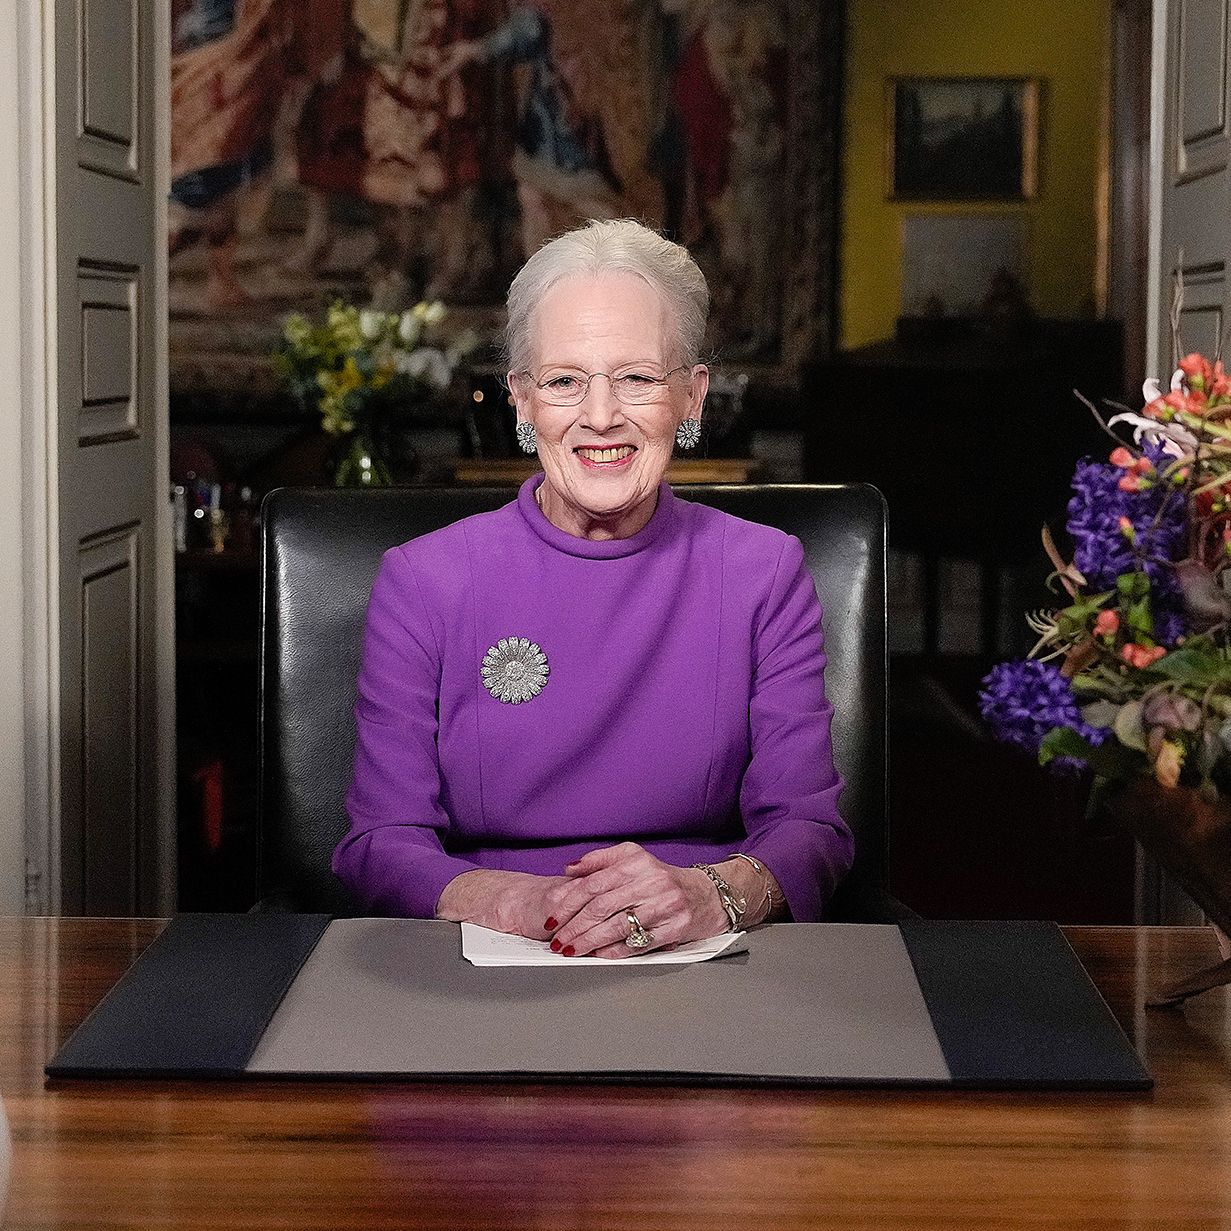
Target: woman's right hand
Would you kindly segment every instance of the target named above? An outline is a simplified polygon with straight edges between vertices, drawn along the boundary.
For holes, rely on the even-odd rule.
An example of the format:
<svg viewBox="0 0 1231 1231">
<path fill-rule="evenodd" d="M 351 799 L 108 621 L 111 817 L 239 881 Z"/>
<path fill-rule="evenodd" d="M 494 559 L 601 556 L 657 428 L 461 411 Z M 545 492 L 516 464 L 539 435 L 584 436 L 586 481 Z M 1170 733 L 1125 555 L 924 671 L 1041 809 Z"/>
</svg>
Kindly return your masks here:
<svg viewBox="0 0 1231 1231">
<path fill-rule="evenodd" d="M 476 869 L 461 874 L 448 883 L 439 898 L 436 909 L 436 918 L 457 922 L 468 922 L 506 933 L 541 940 L 548 940 L 553 933 L 546 926 L 561 890 L 571 882 L 565 876 L 541 876 L 527 873 L 482 869 Z"/>
</svg>

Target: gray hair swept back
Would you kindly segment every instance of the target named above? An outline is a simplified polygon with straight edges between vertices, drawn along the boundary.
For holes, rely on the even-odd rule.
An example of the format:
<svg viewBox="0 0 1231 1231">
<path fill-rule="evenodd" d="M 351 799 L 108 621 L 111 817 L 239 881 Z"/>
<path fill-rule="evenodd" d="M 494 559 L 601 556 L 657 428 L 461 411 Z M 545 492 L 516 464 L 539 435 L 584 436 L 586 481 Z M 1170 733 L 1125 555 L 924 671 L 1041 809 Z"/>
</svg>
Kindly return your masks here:
<svg viewBox="0 0 1231 1231">
<path fill-rule="evenodd" d="M 627 273 L 642 277 L 663 296 L 673 317 L 680 363 L 697 363 L 706 329 L 710 298 L 705 276 L 687 250 L 633 219 L 593 220 L 544 244 L 526 261 L 513 280 L 508 292 L 505 358 L 511 371 L 524 371 L 529 365 L 533 314 L 544 295 L 559 281 L 576 276 Z"/>
</svg>

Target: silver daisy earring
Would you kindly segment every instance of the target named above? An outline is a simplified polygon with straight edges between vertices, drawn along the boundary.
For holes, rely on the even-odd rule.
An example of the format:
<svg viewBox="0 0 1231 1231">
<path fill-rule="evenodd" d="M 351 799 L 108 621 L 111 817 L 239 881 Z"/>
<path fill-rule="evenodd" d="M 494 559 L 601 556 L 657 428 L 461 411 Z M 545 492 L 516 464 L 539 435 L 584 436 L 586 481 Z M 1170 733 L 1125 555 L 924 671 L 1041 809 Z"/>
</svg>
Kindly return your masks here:
<svg viewBox="0 0 1231 1231">
<path fill-rule="evenodd" d="M 689 417 L 684 419 L 679 425 L 676 434 L 676 442 L 681 449 L 692 449 L 698 444 L 701 434 L 700 423 L 698 419 Z"/>
<path fill-rule="evenodd" d="M 534 454 L 537 450 L 537 434 L 533 423 L 526 421 L 518 421 L 515 428 L 517 443 L 525 454 Z"/>
</svg>

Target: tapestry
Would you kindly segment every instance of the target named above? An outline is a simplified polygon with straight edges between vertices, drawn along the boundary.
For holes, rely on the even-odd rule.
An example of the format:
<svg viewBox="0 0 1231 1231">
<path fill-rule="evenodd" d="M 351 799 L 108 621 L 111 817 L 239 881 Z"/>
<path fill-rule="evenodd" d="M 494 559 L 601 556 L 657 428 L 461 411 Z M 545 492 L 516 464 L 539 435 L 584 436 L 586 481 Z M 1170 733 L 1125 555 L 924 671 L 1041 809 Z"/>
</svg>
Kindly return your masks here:
<svg viewBox="0 0 1231 1231">
<path fill-rule="evenodd" d="M 829 347 L 833 318 L 840 0 L 436 0 L 172 0 L 171 386 L 253 392 L 267 384 L 265 360 L 285 313 L 319 306 L 335 295 L 392 312 L 426 298 L 444 300 L 453 320 L 497 340 L 504 292 L 519 264 L 548 238 L 588 218 L 636 217 L 688 245 L 707 275 L 714 299 L 710 343 L 718 360 L 761 366 L 787 380 Z"/>
</svg>

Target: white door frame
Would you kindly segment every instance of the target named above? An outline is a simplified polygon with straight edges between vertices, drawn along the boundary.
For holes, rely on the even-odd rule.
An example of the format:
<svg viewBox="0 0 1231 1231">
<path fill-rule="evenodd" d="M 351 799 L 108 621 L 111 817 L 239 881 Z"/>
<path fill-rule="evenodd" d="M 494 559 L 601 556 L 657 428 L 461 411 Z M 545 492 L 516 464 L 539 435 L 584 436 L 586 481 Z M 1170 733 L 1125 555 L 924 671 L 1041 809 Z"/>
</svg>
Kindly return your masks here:
<svg viewBox="0 0 1231 1231">
<path fill-rule="evenodd" d="M 0 371 L 10 375 L 0 383 L 0 913 L 11 914 L 25 910 L 26 774 L 30 752 L 25 739 L 26 646 L 24 637 L 26 592 L 24 551 L 27 516 L 23 516 L 25 478 L 23 428 L 28 397 L 23 292 L 25 267 L 31 255 L 24 224 L 29 142 L 22 121 L 24 83 L 22 39 L 0 39 Z M 0 0 L 0 29 L 17 30 L 24 6 L 21 0 Z"/>
<path fill-rule="evenodd" d="M 159 831 L 158 910 L 164 916 L 174 913 L 177 903 L 177 849 L 178 815 L 177 796 L 175 570 L 173 514 L 170 496 L 169 349 L 169 325 L 167 219 L 170 184 L 171 117 L 170 65 L 172 32 L 170 0 L 155 0 L 154 47 L 155 92 L 154 139 L 157 154 L 155 172 L 157 186 L 155 220 L 157 235 L 154 287 L 157 327 L 154 379 L 157 405 L 161 408 L 153 422 L 163 498 L 157 501 L 154 531 L 157 548 L 157 659 L 156 664 L 159 725 L 154 749 Z"/>
<path fill-rule="evenodd" d="M 1160 354 L 1161 314 L 1163 301 L 1162 274 L 1162 212 L 1165 151 L 1166 79 L 1169 0 L 1153 0 L 1148 207 L 1148 237 L 1149 257 L 1147 267 L 1146 375 L 1155 375 L 1165 384 L 1170 375 L 1159 370 L 1160 364 L 1168 361 Z"/>
<path fill-rule="evenodd" d="M 17 37 L 0 39 L 0 595 L 0 914 L 60 912 L 58 529 L 55 462 L 58 433 L 55 346 L 55 4 L 47 0 L 0 0 L 0 30 L 14 31 Z M 160 722 L 153 767 L 160 804 L 159 910 L 169 914 L 175 905 L 174 632 L 170 509 L 166 500 L 157 501 L 157 662 Z M 165 237 L 169 157 L 169 2 L 154 0 L 156 26 L 154 87 L 158 188 L 157 233 Z M 154 284 L 160 333 L 153 364 L 160 413 L 153 417 L 160 473 L 169 474 L 168 453 L 165 243 L 159 242 Z"/>
<path fill-rule="evenodd" d="M 49 861 L 56 810 L 52 758 L 54 725 L 48 699 L 58 665 L 49 653 L 49 618 L 56 610 L 56 597 L 48 592 L 58 575 L 47 552 L 55 512 L 49 501 L 47 439 L 54 430 L 54 380 L 47 367 L 49 332 L 46 199 L 49 187 L 54 201 L 54 166 L 45 137 L 48 70 L 44 60 L 46 14 L 37 0 L 0 0 L 0 28 L 16 32 L 16 38 L 0 40 L 0 351 L 0 370 L 14 377 L 0 383 L 0 629 L 0 912 L 53 911 L 56 903 L 55 865 Z"/>
</svg>

